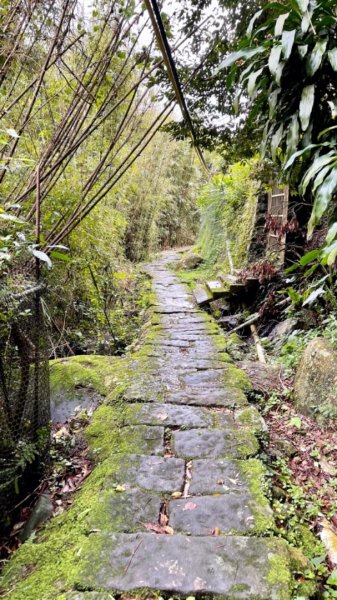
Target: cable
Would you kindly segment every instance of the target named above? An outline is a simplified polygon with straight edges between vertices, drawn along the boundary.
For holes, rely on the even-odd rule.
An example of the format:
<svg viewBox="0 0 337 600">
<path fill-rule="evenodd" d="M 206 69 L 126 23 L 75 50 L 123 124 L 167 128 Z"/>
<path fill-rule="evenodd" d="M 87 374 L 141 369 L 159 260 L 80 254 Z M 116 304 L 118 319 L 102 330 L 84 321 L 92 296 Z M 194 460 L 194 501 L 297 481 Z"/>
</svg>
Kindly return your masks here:
<svg viewBox="0 0 337 600">
<path fill-rule="evenodd" d="M 164 26 L 156 0 L 145 0 L 145 3 L 150 16 L 153 27 L 159 47 L 162 53 L 169 77 L 171 81 L 177 100 L 182 112 L 183 117 L 189 128 L 191 133 L 192 140 L 199 158 L 207 173 L 209 174 L 209 170 L 205 161 L 204 157 L 198 144 L 196 133 L 185 99 L 180 82 L 179 76 L 174 62 Z"/>
</svg>

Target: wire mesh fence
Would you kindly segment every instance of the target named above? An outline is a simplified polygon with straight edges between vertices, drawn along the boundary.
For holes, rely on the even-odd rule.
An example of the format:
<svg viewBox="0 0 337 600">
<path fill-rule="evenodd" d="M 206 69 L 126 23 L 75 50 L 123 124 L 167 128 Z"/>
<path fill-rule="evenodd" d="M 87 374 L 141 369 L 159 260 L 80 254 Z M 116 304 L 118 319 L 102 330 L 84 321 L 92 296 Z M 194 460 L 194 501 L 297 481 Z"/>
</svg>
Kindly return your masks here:
<svg viewBox="0 0 337 600">
<path fill-rule="evenodd" d="M 48 447 L 49 435 L 50 409 L 48 355 L 41 297 L 44 291 L 40 284 L 18 293 L 3 293 L 0 297 L 0 527 L 4 526 L 19 494 L 23 491 L 31 466 L 36 470 Z"/>
</svg>

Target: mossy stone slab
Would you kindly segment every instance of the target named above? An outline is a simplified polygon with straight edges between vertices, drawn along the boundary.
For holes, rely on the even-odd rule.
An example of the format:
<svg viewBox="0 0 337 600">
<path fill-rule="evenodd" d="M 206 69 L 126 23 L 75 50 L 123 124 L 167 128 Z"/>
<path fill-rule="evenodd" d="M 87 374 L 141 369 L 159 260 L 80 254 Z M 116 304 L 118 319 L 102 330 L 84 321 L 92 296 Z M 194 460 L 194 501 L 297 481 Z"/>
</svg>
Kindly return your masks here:
<svg viewBox="0 0 337 600">
<path fill-rule="evenodd" d="M 89 522 L 92 530 L 100 530 L 109 531 L 113 533 L 131 533 L 139 531 L 144 532 L 144 522 L 158 523 L 160 508 L 162 500 L 160 494 L 155 494 L 151 492 L 147 493 L 139 489 L 120 486 L 120 491 L 115 491 L 111 494 L 102 495 L 101 504 L 101 509 L 94 515 L 89 515 Z"/>
<path fill-rule="evenodd" d="M 198 459 L 193 461 L 193 475 L 189 490 L 190 495 L 217 494 L 240 493 L 244 490 L 248 489 L 249 481 L 242 471 L 242 461 L 225 459 Z M 255 462 L 255 458 L 250 461 L 244 462 Z"/>
<path fill-rule="evenodd" d="M 136 404 L 130 405 L 130 416 L 126 407 L 126 418 L 130 424 L 161 425 L 168 427 L 179 427 L 181 426 L 193 428 L 201 428 L 213 426 L 213 418 L 210 412 L 203 408 L 193 407 L 181 405 L 165 404 L 158 404 L 145 403 L 143 404 Z"/>
<path fill-rule="evenodd" d="M 124 591 L 128 592 L 139 589 L 167 591 L 173 594 L 195 595 L 200 593 L 217 594 L 223 599 L 234 600 L 291 600 L 288 554 L 285 543 L 279 540 L 271 540 L 253 537 L 199 537 L 180 535 L 156 535 L 149 533 L 143 534 L 120 534 L 112 535 L 96 534 L 92 546 L 90 536 L 80 558 L 88 565 L 79 575 L 78 582 L 79 587 L 92 589 Z"/>
<path fill-rule="evenodd" d="M 105 488 L 111 487 L 115 488 L 117 484 L 123 485 L 128 489 L 137 487 L 156 492 L 171 493 L 181 490 L 184 483 L 185 461 L 178 458 L 166 458 L 155 456 L 144 456 L 132 455 L 115 455 L 114 457 L 117 467 L 115 470 L 113 477 L 108 477 L 105 482 Z"/>
<path fill-rule="evenodd" d="M 219 534 L 231 534 L 235 533 L 246 534 L 250 534 L 255 531 L 256 518 L 260 517 L 259 513 L 267 517 L 272 518 L 272 514 L 271 509 L 267 506 L 257 506 L 248 489 L 243 488 L 240 493 L 229 493 L 224 496 L 206 496 L 190 497 L 183 500 L 177 500 L 170 502 L 170 525 L 176 533 L 181 533 L 200 536 L 211 535 L 215 529 L 219 530 Z"/>
<path fill-rule="evenodd" d="M 227 457 L 240 458 L 252 456 L 258 452 L 259 446 L 257 440 L 254 435 L 247 431 L 241 432 L 235 429 L 216 429 L 210 430 L 194 429 L 183 431 L 177 431 L 172 434 L 172 446 L 176 455 L 188 459 L 214 457 L 221 458 Z"/>
<path fill-rule="evenodd" d="M 247 400 L 245 394 L 240 389 L 236 388 L 223 387 L 215 389 L 201 389 L 196 386 L 187 388 L 189 389 L 174 391 L 168 391 L 164 394 L 165 402 L 201 406 L 233 407 L 242 406 L 247 404 Z"/>
<path fill-rule="evenodd" d="M 123 443 L 127 445 L 128 448 L 133 448 L 140 454 L 163 455 L 164 451 L 164 427 L 139 425 L 132 425 L 122 428 L 122 435 Z"/>
</svg>

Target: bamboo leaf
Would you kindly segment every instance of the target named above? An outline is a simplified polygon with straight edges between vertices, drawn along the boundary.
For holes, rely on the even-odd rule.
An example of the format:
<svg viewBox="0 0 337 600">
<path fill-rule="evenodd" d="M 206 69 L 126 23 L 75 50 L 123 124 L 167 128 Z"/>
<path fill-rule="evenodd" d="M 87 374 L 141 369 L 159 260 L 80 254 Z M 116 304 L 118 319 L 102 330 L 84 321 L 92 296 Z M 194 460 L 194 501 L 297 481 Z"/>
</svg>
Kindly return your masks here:
<svg viewBox="0 0 337 600">
<path fill-rule="evenodd" d="M 314 144 L 310 144 L 312 145 L 307 146 L 303 149 L 295 152 L 288 160 L 284 167 L 283 166 L 283 170 L 287 170 L 288 169 L 292 166 L 296 159 L 303 155 L 304 154 L 311 149 L 316 147 L 316 145 Z"/>
<path fill-rule="evenodd" d="M 307 56 L 306 67 L 307 72 L 309 76 L 313 76 L 321 65 L 322 61 L 327 45 L 327 39 L 323 40 L 318 40 L 316 43 L 314 48 L 311 53 Z"/>
<path fill-rule="evenodd" d="M 301 23 L 301 29 L 302 33 L 306 33 L 308 30 L 310 26 L 310 23 L 311 21 L 309 12 L 306 12 L 303 17 Z"/>
<path fill-rule="evenodd" d="M 296 32 L 296 30 L 286 31 L 287 30 L 283 31 L 281 42 L 282 42 L 282 47 L 283 55 L 286 60 L 290 57 L 292 50 L 295 38 Z"/>
<path fill-rule="evenodd" d="M 302 129 L 304 132 L 308 128 L 313 107 L 314 103 L 315 89 L 315 85 L 310 85 L 303 88 L 299 109 L 299 113 Z"/>
<path fill-rule="evenodd" d="M 318 258 L 320 251 L 319 249 L 315 249 L 313 250 L 308 252 L 303 256 L 301 258 L 299 262 L 301 266 L 306 266 Z"/>
</svg>

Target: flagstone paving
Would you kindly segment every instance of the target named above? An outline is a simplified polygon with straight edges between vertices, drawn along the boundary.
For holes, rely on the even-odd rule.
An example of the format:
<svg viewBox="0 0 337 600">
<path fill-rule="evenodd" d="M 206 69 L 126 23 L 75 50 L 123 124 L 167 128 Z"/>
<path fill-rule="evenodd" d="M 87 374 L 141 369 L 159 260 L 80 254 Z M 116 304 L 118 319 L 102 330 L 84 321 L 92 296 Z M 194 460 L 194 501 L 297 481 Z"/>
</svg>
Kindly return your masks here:
<svg viewBox="0 0 337 600">
<path fill-rule="evenodd" d="M 292 584 L 287 546 L 284 541 L 273 537 L 273 515 L 265 494 L 265 470 L 258 458 L 259 446 L 258 435 L 265 430 L 264 422 L 255 407 L 249 405 L 246 394 L 250 384 L 245 374 L 233 364 L 226 350 L 225 337 L 209 316 L 197 309 L 188 290 L 180 283 L 169 265 L 179 254 L 167 252 L 146 268 L 152 277 L 156 298 L 152 320 L 140 349 L 108 367 L 106 378 L 111 395 L 96 411 L 86 433 L 92 451 L 97 453 L 97 465 L 76 496 L 73 505 L 32 543 L 23 545 L 7 568 L 4 583 L 9 591 L 6 597 L 16 600 L 91 600 L 172 598 L 176 600 L 191 597 L 200 600 L 218 598 L 232 600 L 290 600 Z"/>
<path fill-rule="evenodd" d="M 112 530 L 95 534 L 95 552 L 88 548 L 84 557 L 92 567 L 82 574 L 81 585 L 84 589 L 110 592 L 143 590 L 160 590 L 182 598 L 188 596 L 236 599 L 285 600 L 291 597 L 287 547 L 284 542 L 272 537 L 273 515 L 263 491 L 264 469 L 255 457 L 259 450 L 259 443 L 254 432 L 263 430 L 263 421 L 254 408 L 249 409 L 244 389 L 248 383 L 244 375 L 233 366 L 223 348 L 214 342 L 220 335 L 213 330 L 210 318 L 197 309 L 190 294 L 167 266 L 178 255 L 169 251 L 146 268 L 152 277 L 156 295 L 154 335 L 145 344 L 142 351 L 154 365 L 127 386 L 123 397 L 133 408 L 123 435 L 137 439 L 138 454 L 120 456 L 117 471 L 105 483 L 105 488 L 123 486 L 124 492 L 110 501 Z M 68 599 L 80 600 L 88 596 L 73 592 Z"/>
</svg>

